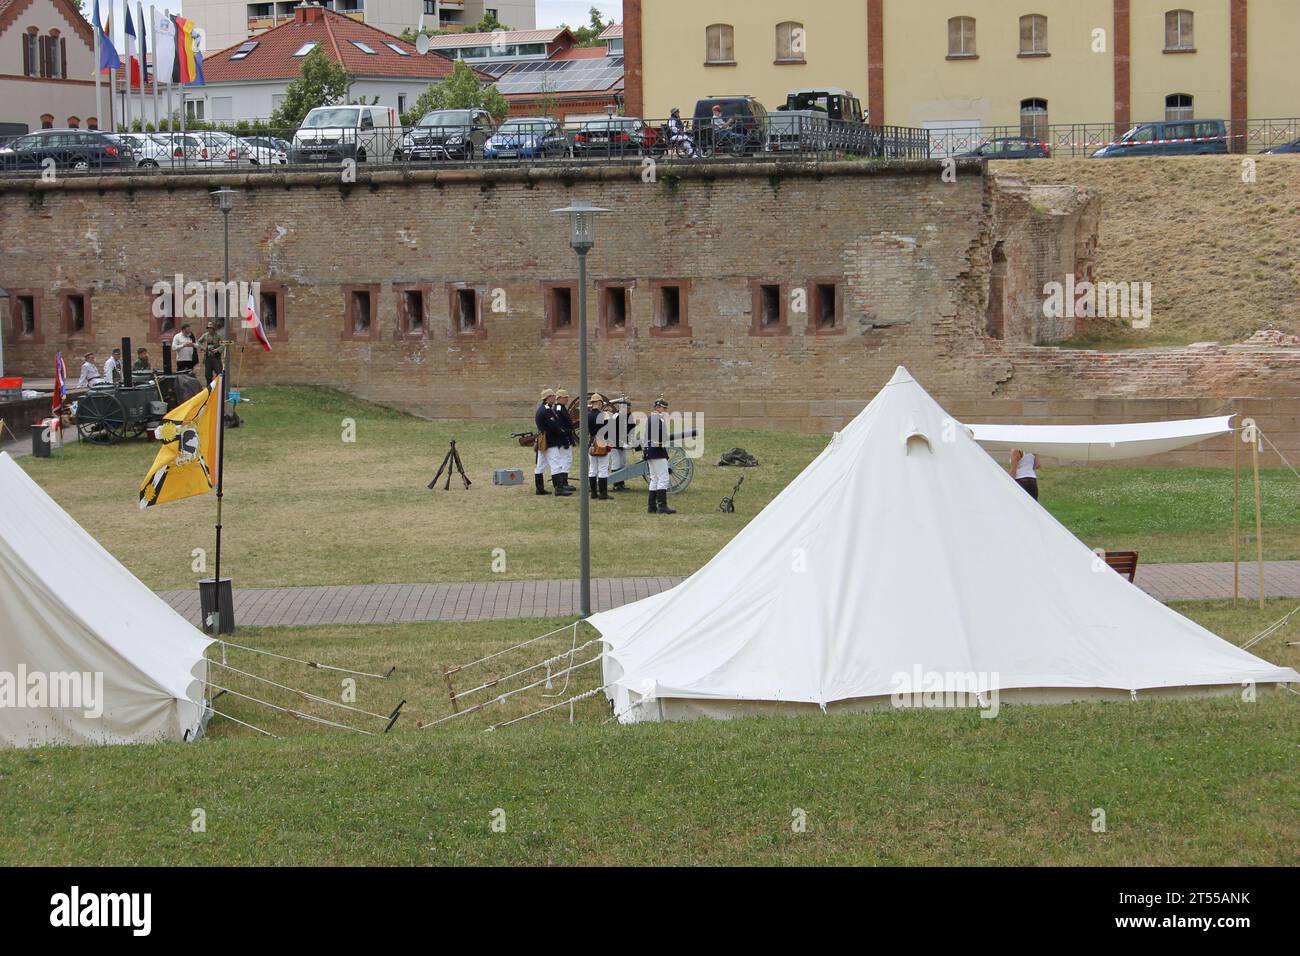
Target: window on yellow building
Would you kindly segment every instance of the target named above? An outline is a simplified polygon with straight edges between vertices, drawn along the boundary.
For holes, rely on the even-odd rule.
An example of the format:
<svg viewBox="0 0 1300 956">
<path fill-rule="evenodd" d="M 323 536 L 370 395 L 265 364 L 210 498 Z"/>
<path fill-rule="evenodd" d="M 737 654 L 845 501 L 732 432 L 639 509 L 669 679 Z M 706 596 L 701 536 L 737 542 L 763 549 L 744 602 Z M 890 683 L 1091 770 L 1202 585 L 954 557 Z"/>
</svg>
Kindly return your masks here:
<svg viewBox="0 0 1300 956">
<path fill-rule="evenodd" d="M 1048 53 L 1047 29 L 1047 17 L 1043 15 L 1033 14 L 1020 17 L 1020 55 L 1044 55 Z"/>
<path fill-rule="evenodd" d="M 1193 29 L 1193 12 L 1188 10 L 1170 10 L 1165 13 L 1165 51 L 1191 51 L 1195 49 Z"/>
<path fill-rule="evenodd" d="M 806 36 L 803 24 L 793 21 L 787 21 L 778 24 L 776 28 L 776 60 L 780 62 L 804 62 L 806 53 Z"/>
<path fill-rule="evenodd" d="M 948 19 L 948 57 L 974 57 L 976 53 L 976 23 L 975 18 L 966 16 L 959 16 Z"/>
<path fill-rule="evenodd" d="M 1041 142 L 1048 142 L 1048 107 L 1047 100 L 1037 98 L 1023 99 L 1020 104 L 1021 136 Z"/>
<path fill-rule="evenodd" d="M 715 64 L 727 64 L 734 63 L 734 28 L 728 24 L 714 24 L 706 27 L 706 63 Z"/>
<path fill-rule="evenodd" d="M 1165 121 L 1172 121 L 1191 120 L 1194 115 L 1194 102 L 1192 94 L 1176 93 L 1165 97 Z"/>
</svg>

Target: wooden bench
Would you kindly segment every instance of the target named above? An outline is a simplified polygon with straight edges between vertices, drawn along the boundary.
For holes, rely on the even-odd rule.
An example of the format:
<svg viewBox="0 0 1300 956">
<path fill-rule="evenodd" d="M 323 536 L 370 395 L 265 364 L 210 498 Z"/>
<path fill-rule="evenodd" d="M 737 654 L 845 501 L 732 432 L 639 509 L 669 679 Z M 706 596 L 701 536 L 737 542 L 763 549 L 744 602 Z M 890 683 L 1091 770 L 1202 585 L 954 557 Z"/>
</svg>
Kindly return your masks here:
<svg viewBox="0 0 1300 956">
<path fill-rule="evenodd" d="M 1128 579 L 1130 583 L 1134 582 L 1138 561 L 1139 553 L 1135 551 L 1105 551 L 1105 561 L 1114 570 Z"/>
</svg>

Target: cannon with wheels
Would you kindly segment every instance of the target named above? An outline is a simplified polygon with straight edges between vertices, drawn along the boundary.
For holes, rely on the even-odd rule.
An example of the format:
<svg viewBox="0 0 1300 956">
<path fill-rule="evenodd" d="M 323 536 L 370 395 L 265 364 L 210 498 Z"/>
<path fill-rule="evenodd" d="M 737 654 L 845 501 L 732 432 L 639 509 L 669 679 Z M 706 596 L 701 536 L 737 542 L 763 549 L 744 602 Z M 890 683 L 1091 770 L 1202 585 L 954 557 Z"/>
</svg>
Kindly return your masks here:
<svg viewBox="0 0 1300 956">
<path fill-rule="evenodd" d="M 686 453 L 685 449 L 679 445 L 669 445 L 668 449 L 669 477 L 668 493 L 673 494 L 682 493 L 688 488 L 693 477 L 694 461 Z M 631 462 L 623 468 L 611 472 L 609 478 L 610 483 L 623 482 L 631 478 L 640 477 L 649 485 L 649 469 L 647 460 L 637 462 Z"/>
<path fill-rule="evenodd" d="M 75 401 L 75 419 L 79 440 L 98 445 L 108 445 L 138 437 L 160 424 L 166 413 L 197 393 L 202 387 L 191 375 L 163 375 L 141 378 L 137 372 L 132 384 L 118 383 L 93 385 L 87 393 Z"/>
</svg>

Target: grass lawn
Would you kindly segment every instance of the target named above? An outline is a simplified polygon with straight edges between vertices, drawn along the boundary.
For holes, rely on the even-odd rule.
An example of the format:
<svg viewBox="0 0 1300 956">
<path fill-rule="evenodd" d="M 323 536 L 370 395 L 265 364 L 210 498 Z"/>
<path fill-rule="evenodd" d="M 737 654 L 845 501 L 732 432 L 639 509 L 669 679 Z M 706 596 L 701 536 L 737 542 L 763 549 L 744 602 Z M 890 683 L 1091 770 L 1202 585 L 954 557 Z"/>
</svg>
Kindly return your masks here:
<svg viewBox="0 0 1300 956">
<path fill-rule="evenodd" d="M 524 487 L 494 487 L 490 477 L 494 467 L 524 467 L 531 476 L 531 454 L 508 437 L 529 422 L 431 422 L 363 403 L 329 390 L 262 386 L 241 409 L 248 427 L 229 432 L 223 564 L 239 586 L 420 582 L 493 579 L 493 548 L 505 549 L 505 578 L 526 579 L 577 577 L 576 499 L 535 498 L 530 477 Z M 828 436 L 705 428 L 705 450 L 688 493 L 672 498 L 680 514 L 671 518 L 646 516 L 643 485 L 611 502 L 593 502 L 592 570 L 596 576 L 687 574 L 701 566 L 824 447 Z M 1143 562 L 1230 560 L 1231 472 L 1220 469 L 1048 468 L 1042 477 L 1043 503 L 1091 546 L 1141 550 Z M 21 463 L 90 533 L 152 588 L 189 587 L 212 570 L 194 571 L 194 549 L 212 549 L 215 500 L 210 496 L 138 511 L 137 489 L 157 447 L 137 442 L 106 448 L 72 445 L 63 457 Z M 1279 469 L 1264 472 L 1266 558 L 1300 558 L 1300 506 L 1294 476 Z M 474 486 L 428 491 L 425 487 L 454 437 Z M 755 469 L 718 468 L 716 459 L 733 445 L 747 448 L 762 463 Z M 743 472 L 745 480 L 734 516 L 719 513 L 716 505 Z M 344 442 L 345 419 L 354 422 L 356 442 Z M 1254 527 L 1246 508 L 1243 525 Z M 1248 538 L 1242 554 L 1254 554 Z"/>
<path fill-rule="evenodd" d="M 272 741 L 218 717 L 208 739 L 192 744 L 0 752 L 0 865 L 27 864 L 796 864 L 1289 864 L 1299 837 L 1295 742 L 1300 726 L 1300 700 L 1284 692 L 1265 693 L 1254 704 L 1232 699 L 1003 708 L 993 721 L 971 712 L 913 711 L 624 727 L 603 721 L 604 709 L 592 702 L 571 726 L 559 712 L 485 734 L 485 712 L 422 731 L 415 724 L 448 712 L 440 666 L 472 659 L 565 622 L 535 621 L 369 627 L 321 627 L 241 632 L 241 642 L 365 670 L 399 669 L 390 682 L 359 681 L 357 706 L 383 712 L 403 697 L 410 700 L 404 717 L 387 737 L 368 738 L 306 724 L 224 696 L 217 707 L 283 736 Z M 1212 601 L 1179 608 L 1238 643 L 1291 608 L 1275 601 L 1263 612 Z M 337 700 L 338 676 L 230 651 L 229 663 Z M 1295 623 L 1254 648 L 1269 660 L 1296 665 Z M 483 678 L 567 647 L 565 636 L 503 657 Z M 541 689 L 500 709 L 501 719 L 539 706 Z M 807 831 L 795 834 L 789 825 L 796 807 L 807 813 Z M 1091 832 L 1093 808 L 1106 811 L 1106 833 Z M 205 811 L 206 833 L 189 829 L 195 808 Z M 506 832 L 492 832 L 491 813 L 505 810 Z M 594 676 L 576 677 L 569 692 L 595 686 Z M 273 689 L 260 692 L 288 706 L 294 699 Z M 231 687 L 256 693 L 249 679 L 233 677 Z M 456 676 L 460 691 L 478 670 Z M 339 711 L 298 703 L 323 716 Z"/>
</svg>

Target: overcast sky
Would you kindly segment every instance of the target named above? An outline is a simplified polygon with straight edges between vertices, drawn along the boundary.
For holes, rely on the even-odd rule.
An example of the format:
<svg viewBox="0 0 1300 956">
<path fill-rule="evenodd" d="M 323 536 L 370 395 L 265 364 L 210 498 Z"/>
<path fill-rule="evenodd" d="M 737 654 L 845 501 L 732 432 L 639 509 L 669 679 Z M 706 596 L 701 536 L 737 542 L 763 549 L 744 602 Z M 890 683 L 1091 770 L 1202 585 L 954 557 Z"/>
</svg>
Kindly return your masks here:
<svg viewBox="0 0 1300 956">
<path fill-rule="evenodd" d="M 537 28 L 545 28 L 557 26 L 564 22 L 574 27 L 587 24 L 589 18 L 589 10 L 593 5 L 599 9 L 606 20 L 622 21 L 622 0 L 544 0 L 537 0 Z"/>
</svg>

